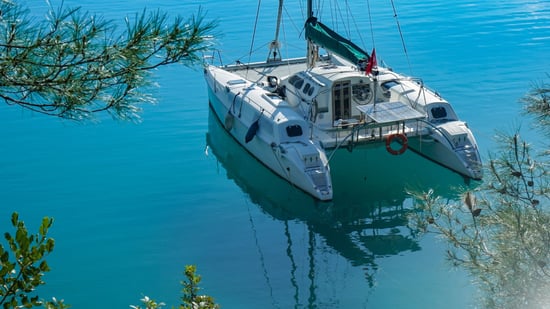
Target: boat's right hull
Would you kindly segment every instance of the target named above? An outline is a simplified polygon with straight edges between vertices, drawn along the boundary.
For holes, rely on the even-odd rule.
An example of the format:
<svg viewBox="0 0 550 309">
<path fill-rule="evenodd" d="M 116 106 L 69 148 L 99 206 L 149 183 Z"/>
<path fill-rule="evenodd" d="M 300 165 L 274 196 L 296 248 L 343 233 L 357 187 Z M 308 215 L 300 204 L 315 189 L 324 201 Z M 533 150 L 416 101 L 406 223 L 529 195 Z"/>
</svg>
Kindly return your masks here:
<svg viewBox="0 0 550 309">
<path fill-rule="evenodd" d="M 461 175 L 469 179 L 478 180 L 482 179 L 482 174 L 481 163 L 477 164 L 472 162 L 465 162 L 468 160 L 465 154 L 461 152 L 463 150 L 456 150 L 444 145 L 439 141 L 428 136 L 419 136 L 408 139 L 408 148 L 424 157 Z M 475 156 L 478 157 L 477 150 L 471 150 L 476 152 Z"/>
</svg>

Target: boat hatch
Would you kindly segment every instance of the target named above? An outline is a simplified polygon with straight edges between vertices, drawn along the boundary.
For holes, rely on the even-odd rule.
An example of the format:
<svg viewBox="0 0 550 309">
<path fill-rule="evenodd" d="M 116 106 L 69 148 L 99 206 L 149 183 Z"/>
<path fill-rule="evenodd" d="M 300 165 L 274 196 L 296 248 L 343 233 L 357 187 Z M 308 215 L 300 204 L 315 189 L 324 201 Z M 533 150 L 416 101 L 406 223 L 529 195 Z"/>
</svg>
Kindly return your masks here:
<svg viewBox="0 0 550 309">
<path fill-rule="evenodd" d="M 231 86 L 246 84 L 246 81 L 243 79 L 233 79 L 235 80 L 231 80 L 227 81 L 227 84 Z"/>
<path fill-rule="evenodd" d="M 374 104 L 365 105 L 357 106 L 357 110 L 358 109 L 368 117 L 374 121 L 381 124 L 386 123 L 395 123 L 397 122 L 425 118 L 424 115 L 407 104 L 399 101 L 393 102 L 385 102 Z"/>
</svg>

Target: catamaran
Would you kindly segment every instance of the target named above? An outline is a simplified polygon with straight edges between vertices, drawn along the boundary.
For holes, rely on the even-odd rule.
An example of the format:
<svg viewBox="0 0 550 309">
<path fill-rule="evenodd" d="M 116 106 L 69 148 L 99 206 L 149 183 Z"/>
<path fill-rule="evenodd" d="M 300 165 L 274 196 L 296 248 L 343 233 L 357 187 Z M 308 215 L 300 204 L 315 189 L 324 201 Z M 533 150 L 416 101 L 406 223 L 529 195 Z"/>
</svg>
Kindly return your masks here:
<svg viewBox="0 0 550 309">
<path fill-rule="evenodd" d="M 333 192 L 329 158 L 337 151 L 368 151 L 368 147 L 362 148 L 358 146 L 376 143 L 384 145 L 389 155 L 400 155 L 409 149 L 470 179 L 478 180 L 482 178 L 482 164 L 475 137 L 465 122 L 459 119 L 449 102 L 425 86 L 421 81 L 377 64 L 375 49 L 369 54 L 354 43 L 338 34 L 322 23 L 313 15 L 312 0 L 307 1 L 308 16 L 304 26 L 307 48 L 306 57 L 283 59 L 279 50 L 280 44 L 278 40 L 283 4 L 280 0 L 275 38 L 270 45 L 270 50 L 266 61 L 217 66 L 212 64 L 205 64 L 204 73 L 208 88 L 209 105 L 225 128 L 247 151 L 275 173 L 292 184 L 320 200 L 332 200 Z M 320 54 L 322 48 L 327 54 Z"/>
</svg>

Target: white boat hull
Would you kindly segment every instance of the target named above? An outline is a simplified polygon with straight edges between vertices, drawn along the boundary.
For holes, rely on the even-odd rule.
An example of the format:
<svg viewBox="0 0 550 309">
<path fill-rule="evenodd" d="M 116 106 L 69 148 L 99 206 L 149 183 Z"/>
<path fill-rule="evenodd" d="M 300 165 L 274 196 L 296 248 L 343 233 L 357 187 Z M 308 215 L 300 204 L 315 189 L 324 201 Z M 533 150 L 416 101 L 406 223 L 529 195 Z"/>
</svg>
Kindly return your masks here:
<svg viewBox="0 0 550 309">
<path fill-rule="evenodd" d="M 259 161 L 275 173 L 297 187 L 320 200 L 331 200 L 333 196 L 329 165 L 324 152 L 320 146 L 305 138 L 298 141 L 292 141 L 280 142 L 273 128 L 275 115 L 269 115 L 269 99 L 266 106 L 255 106 L 249 102 L 255 102 L 261 105 L 265 103 L 260 101 L 265 97 L 265 91 L 241 79 L 237 76 L 215 67 L 206 67 L 205 76 L 208 86 L 209 103 L 219 121 L 237 142 Z M 256 121 L 258 128 L 256 132 L 251 132 L 251 128 Z"/>
<path fill-rule="evenodd" d="M 475 180 L 482 180 L 482 169 L 480 164 L 477 164 L 468 158 L 469 152 L 474 151 L 475 150 L 459 149 L 454 150 L 445 145 L 441 142 L 431 137 L 417 137 L 409 139 L 409 144 L 408 148 L 422 156 L 467 178 Z"/>
</svg>

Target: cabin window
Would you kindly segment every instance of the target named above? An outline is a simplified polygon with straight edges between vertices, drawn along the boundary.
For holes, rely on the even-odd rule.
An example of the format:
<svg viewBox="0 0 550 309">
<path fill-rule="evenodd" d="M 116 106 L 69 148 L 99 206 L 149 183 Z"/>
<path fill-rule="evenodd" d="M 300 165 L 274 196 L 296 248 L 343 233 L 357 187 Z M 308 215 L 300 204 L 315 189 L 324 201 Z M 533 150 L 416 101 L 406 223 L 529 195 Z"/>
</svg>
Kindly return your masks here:
<svg viewBox="0 0 550 309">
<path fill-rule="evenodd" d="M 294 84 L 299 78 L 300 80 L 300 77 L 296 75 L 290 77 L 288 82 L 291 84 Z"/>
<path fill-rule="evenodd" d="M 311 86 L 308 92 L 308 95 L 311 96 L 312 96 L 312 95 L 314 92 L 315 91 L 315 87 L 313 86 Z"/>
<path fill-rule="evenodd" d="M 309 90 L 311 86 L 310 83 L 306 83 L 306 84 L 302 90 L 303 93 L 307 95 L 308 91 Z"/>
<path fill-rule="evenodd" d="M 431 111 L 432 117 L 436 119 L 445 118 L 447 115 L 446 109 L 443 107 L 435 107 L 431 109 Z"/>
<path fill-rule="evenodd" d="M 298 125 L 291 125 L 286 127 L 286 131 L 288 136 L 291 137 L 298 137 L 303 135 L 302 127 Z"/>
<path fill-rule="evenodd" d="M 304 80 L 300 77 L 296 75 L 294 75 L 289 79 L 289 83 L 293 85 L 296 89 L 301 89 L 302 85 L 303 87 Z"/>
<path fill-rule="evenodd" d="M 399 84 L 398 82 L 394 81 L 390 81 L 383 83 L 381 86 L 385 88 L 387 90 L 388 90 L 393 87 Z"/>
<path fill-rule="evenodd" d="M 354 100 L 359 104 L 364 105 L 362 104 L 367 104 L 371 99 L 373 94 L 371 90 L 370 84 L 366 84 L 361 81 L 358 83 L 352 86 L 352 91 Z"/>
<path fill-rule="evenodd" d="M 340 119 L 351 119 L 351 90 L 350 81 L 343 81 L 341 82 L 336 82 L 333 86 L 333 121 L 336 121 Z"/>
</svg>

